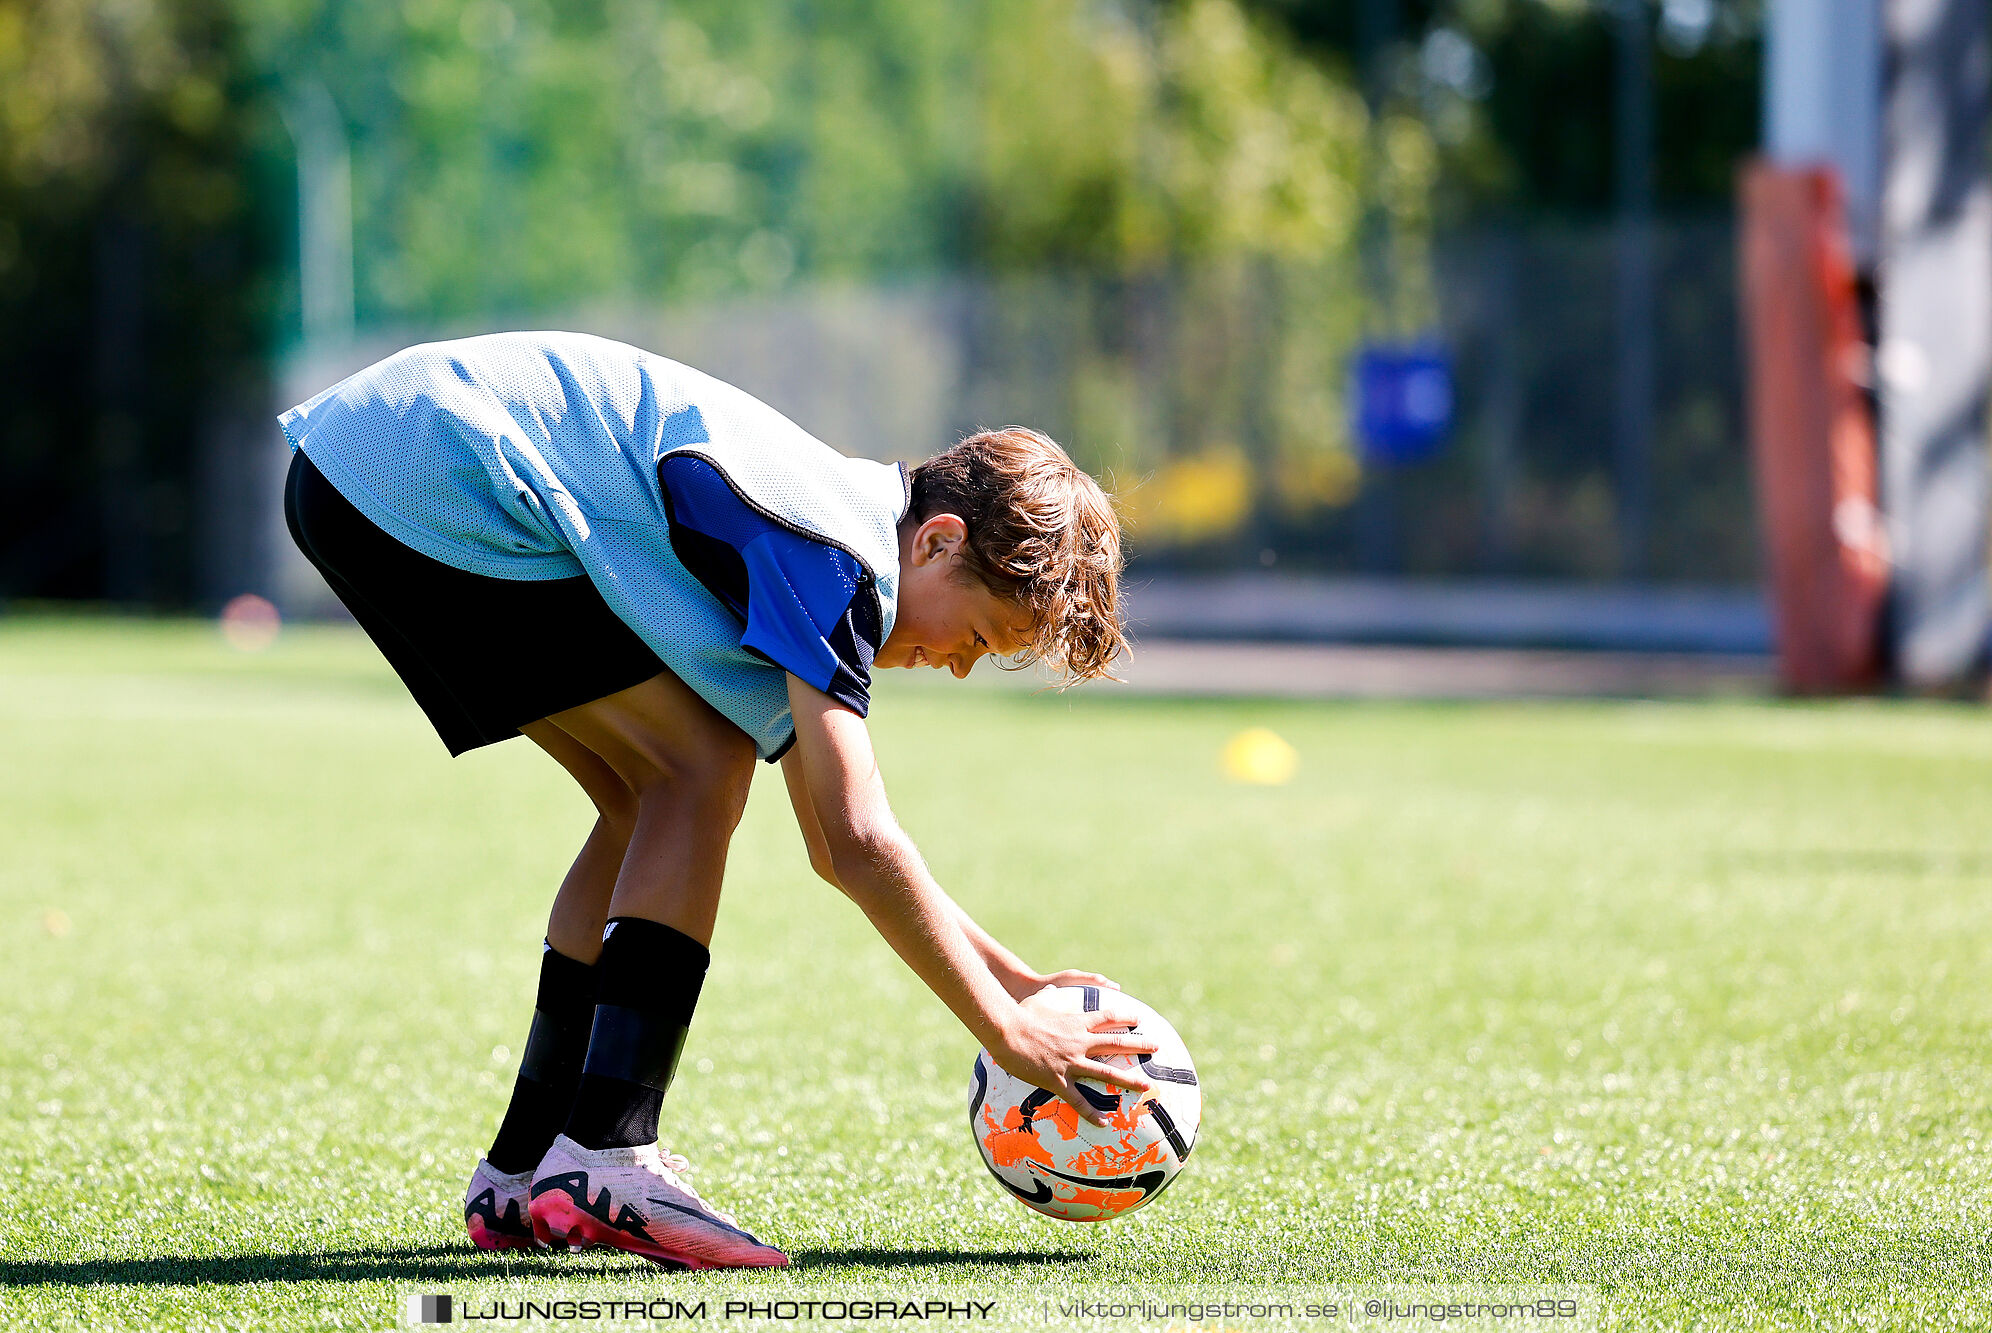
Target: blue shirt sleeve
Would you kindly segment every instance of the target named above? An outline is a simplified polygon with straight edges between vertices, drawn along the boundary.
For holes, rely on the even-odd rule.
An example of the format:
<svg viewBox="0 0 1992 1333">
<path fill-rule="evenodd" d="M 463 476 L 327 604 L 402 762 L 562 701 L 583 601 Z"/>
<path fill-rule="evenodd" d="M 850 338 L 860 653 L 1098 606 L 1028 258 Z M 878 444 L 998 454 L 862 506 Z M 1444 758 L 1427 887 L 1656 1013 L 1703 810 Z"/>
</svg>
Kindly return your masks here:
<svg viewBox="0 0 1992 1333">
<path fill-rule="evenodd" d="M 825 693 L 863 717 L 869 712 L 869 671 L 880 640 L 876 602 L 861 564 L 848 552 L 794 532 L 748 506 L 713 465 L 700 457 L 669 454 L 658 467 L 672 526 L 673 549 L 689 571 L 743 621 L 741 646 Z"/>
<path fill-rule="evenodd" d="M 876 645 L 856 631 L 853 603 L 861 600 L 860 566 L 849 553 L 777 528 L 749 543 L 741 553 L 748 575 L 748 606 L 741 644 L 865 716 L 868 710 L 869 672 Z"/>
</svg>

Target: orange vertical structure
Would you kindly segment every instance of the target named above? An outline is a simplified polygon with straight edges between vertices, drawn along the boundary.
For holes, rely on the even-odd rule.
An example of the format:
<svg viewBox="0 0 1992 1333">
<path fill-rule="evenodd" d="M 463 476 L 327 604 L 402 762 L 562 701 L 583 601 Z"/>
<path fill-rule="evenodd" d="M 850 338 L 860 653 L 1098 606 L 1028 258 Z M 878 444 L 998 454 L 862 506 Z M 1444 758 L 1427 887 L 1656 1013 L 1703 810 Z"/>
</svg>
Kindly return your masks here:
<svg viewBox="0 0 1992 1333">
<path fill-rule="evenodd" d="M 1872 411 L 1862 386 L 1869 357 L 1863 331 L 1840 191 L 1830 169 L 1785 169 L 1758 161 L 1742 173 L 1741 292 L 1747 340 L 1750 427 L 1758 507 L 1767 553 L 1780 674 L 1788 689 L 1808 694 L 1872 688 L 1882 677 L 1881 617 L 1887 588 L 1886 534 L 1877 505 L 1876 431 Z"/>
</svg>

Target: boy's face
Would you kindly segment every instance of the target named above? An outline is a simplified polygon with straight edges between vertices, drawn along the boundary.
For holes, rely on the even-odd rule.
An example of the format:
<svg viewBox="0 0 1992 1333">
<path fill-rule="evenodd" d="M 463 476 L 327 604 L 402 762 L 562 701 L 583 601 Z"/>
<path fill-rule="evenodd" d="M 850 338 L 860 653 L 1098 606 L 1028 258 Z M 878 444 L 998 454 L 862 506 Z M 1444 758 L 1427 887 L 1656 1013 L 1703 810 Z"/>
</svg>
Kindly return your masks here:
<svg viewBox="0 0 1992 1333">
<path fill-rule="evenodd" d="M 873 661 L 880 668 L 932 667 L 949 669 L 958 677 L 966 677 L 978 659 L 990 652 L 1008 656 L 1024 647 L 1032 631 L 1028 616 L 1019 607 L 996 596 L 963 570 L 960 553 L 967 529 L 957 515 L 939 513 L 901 536 L 901 567 L 896 619 L 892 630 Z"/>
</svg>

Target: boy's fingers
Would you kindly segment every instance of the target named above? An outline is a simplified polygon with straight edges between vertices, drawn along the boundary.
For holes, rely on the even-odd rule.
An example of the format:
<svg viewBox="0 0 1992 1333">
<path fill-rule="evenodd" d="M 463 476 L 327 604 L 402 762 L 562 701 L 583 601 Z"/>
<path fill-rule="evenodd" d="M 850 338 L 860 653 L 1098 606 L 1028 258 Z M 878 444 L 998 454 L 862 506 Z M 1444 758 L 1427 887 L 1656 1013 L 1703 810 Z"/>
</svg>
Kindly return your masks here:
<svg viewBox="0 0 1992 1333">
<path fill-rule="evenodd" d="M 1099 1037 L 1088 1047 L 1088 1055 L 1133 1055 L 1152 1054 L 1159 1050 L 1159 1045 L 1152 1039 L 1136 1034 L 1107 1034 Z"/>
<path fill-rule="evenodd" d="M 1122 1088 L 1144 1096 L 1152 1090 L 1152 1083 L 1136 1070 L 1094 1062 L 1074 1063 L 1073 1077 L 1083 1077 Z"/>
<path fill-rule="evenodd" d="M 1088 1025 L 1089 1030 L 1096 1032 L 1111 1028 L 1120 1028 L 1133 1029 L 1139 1027 L 1139 1016 L 1108 1010 L 1104 1010 L 1091 1016 L 1091 1020 Z"/>
</svg>

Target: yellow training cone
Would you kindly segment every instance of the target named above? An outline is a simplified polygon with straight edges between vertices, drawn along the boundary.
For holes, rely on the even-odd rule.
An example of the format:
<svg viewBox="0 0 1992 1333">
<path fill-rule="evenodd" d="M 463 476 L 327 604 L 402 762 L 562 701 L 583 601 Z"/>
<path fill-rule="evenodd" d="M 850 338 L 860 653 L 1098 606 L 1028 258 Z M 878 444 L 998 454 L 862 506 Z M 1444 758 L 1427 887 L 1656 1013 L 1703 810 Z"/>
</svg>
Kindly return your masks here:
<svg viewBox="0 0 1992 1333">
<path fill-rule="evenodd" d="M 1297 770 L 1299 759 L 1297 751 L 1276 733 L 1264 728 L 1248 728 L 1231 737 L 1221 752 L 1220 767 L 1226 776 L 1235 781 L 1264 785 L 1283 785 L 1292 779 Z"/>
</svg>

